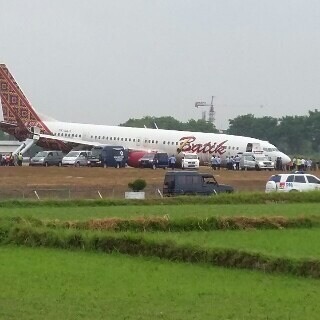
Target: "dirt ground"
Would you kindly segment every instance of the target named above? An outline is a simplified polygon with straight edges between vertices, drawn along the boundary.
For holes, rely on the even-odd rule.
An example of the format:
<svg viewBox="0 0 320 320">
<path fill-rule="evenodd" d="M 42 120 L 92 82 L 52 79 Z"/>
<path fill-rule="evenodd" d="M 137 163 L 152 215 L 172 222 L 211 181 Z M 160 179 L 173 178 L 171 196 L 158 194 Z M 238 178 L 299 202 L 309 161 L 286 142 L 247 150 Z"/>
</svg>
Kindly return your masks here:
<svg viewBox="0 0 320 320">
<path fill-rule="evenodd" d="M 99 191 L 104 197 L 108 197 L 112 196 L 117 197 L 128 191 L 128 183 L 133 181 L 138 178 L 146 179 L 147 185 L 147 191 L 151 194 L 156 194 L 156 188 L 162 189 L 163 180 L 166 170 L 160 169 L 155 170 L 130 168 L 121 169 L 109 168 L 96 168 L 82 167 L 78 168 L 70 167 L 32 167 L 25 166 L 21 167 L 0 167 L 0 199 L 7 195 L 15 196 L 14 194 L 24 195 L 32 191 L 37 190 L 49 192 L 64 190 L 64 197 L 70 197 L 70 189 L 73 192 L 93 193 L 97 196 Z M 234 187 L 236 191 L 264 191 L 266 182 L 274 172 L 266 171 L 230 171 L 223 169 L 219 171 L 212 171 L 212 169 L 207 167 L 201 167 L 199 172 L 213 172 L 219 183 L 228 184 Z M 315 174 L 319 176 L 320 170 Z M 65 193 L 69 190 L 69 195 Z"/>
</svg>

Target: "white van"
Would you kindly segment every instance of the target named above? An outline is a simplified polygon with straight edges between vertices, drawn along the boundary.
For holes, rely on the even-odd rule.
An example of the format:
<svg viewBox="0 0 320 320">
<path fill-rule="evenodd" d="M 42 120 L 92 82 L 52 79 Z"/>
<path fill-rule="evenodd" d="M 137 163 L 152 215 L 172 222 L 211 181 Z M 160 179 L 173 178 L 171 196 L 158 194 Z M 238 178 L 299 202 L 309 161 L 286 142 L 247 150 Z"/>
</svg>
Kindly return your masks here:
<svg viewBox="0 0 320 320">
<path fill-rule="evenodd" d="M 240 169 L 243 170 L 272 170 L 276 167 L 275 166 L 274 162 L 269 159 L 265 154 L 261 153 L 246 153 L 248 152 L 241 154 L 240 165 Z"/>
<path fill-rule="evenodd" d="M 62 165 L 64 166 L 68 166 L 70 165 L 79 167 L 80 166 L 87 166 L 88 164 L 88 158 L 91 153 L 91 151 L 70 151 L 62 160 Z"/>
<path fill-rule="evenodd" d="M 197 154 L 198 153 L 183 153 L 183 155 L 181 161 L 181 168 L 184 169 L 199 169 L 199 165 L 200 163 L 199 158 Z"/>
</svg>

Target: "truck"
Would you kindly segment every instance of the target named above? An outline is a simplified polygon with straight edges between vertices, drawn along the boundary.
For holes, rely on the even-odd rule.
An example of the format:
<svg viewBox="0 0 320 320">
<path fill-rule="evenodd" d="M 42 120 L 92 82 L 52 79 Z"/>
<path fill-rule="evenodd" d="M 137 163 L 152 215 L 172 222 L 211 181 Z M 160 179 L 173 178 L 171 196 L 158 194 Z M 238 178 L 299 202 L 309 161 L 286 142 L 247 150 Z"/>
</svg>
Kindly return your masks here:
<svg viewBox="0 0 320 320">
<path fill-rule="evenodd" d="M 200 173 L 197 171 L 168 171 L 165 176 L 163 186 L 163 195 L 166 196 L 189 195 L 215 195 L 219 193 L 231 193 L 235 190 L 232 186 L 221 184 L 220 185 L 212 174 L 204 173 Z"/>
</svg>

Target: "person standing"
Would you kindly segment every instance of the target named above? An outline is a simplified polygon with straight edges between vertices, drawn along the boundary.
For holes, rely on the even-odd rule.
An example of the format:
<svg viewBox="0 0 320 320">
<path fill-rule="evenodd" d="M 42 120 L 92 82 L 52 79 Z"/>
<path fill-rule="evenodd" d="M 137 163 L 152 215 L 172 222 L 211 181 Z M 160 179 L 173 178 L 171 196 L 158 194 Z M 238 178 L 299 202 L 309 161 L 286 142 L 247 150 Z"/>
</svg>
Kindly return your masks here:
<svg viewBox="0 0 320 320">
<path fill-rule="evenodd" d="M 238 170 L 240 170 L 240 156 L 237 154 L 234 158 L 235 163 L 236 167 L 235 169 Z"/>
<path fill-rule="evenodd" d="M 20 151 L 17 158 L 17 162 L 18 166 L 22 166 L 23 158 L 22 154 Z"/>
<path fill-rule="evenodd" d="M 218 170 L 220 170 L 221 166 L 221 159 L 219 155 L 218 155 L 216 159 L 217 167 Z"/>
<path fill-rule="evenodd" d="M 214 155 L 212 155 L 211 160 L 211 166 L 213 170 L 217 170 L 216 169 L 217 162 L 216 159 Z"/>
<path fill-rule="evenodd" d="M 174 170 L 176 162 L 176 159 L 174 155 L 172 155 L 169 159 L 169 165 L 172 170 Z"/>
</svg>

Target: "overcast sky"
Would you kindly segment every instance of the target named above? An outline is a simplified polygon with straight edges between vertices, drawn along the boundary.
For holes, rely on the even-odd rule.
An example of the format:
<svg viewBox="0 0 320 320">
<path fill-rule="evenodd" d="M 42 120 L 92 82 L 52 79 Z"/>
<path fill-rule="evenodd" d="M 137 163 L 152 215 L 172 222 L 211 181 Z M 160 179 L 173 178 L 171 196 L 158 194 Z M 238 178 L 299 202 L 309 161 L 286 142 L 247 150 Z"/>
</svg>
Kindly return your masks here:
<svg viewBox="0 0 320 320">
<path fill-rule="evenodd" d="M 9 0 L 0 0 L 0 61 L 7 65 L 28 98 L 38 111 L 64 121 L 117 125 L 131 118 L 139 118 L 146 115 L 163 116 L 171 115 L 181 121 L 201 118 L 201 112 L 210 108 L 195 109 L 194 104 L 197 100 L 210 102 L 211 96 L 215 95 L 216 124 L 217 128 L 227 128 L 229 119 L 241 114 L 253 113 L 257 116 L 269 115 L 276 117 L 295 114 L 304 115 L 310 109 L 320 108 L 320 1 L 316 0 L 114 0 Z"/>
</svg>

